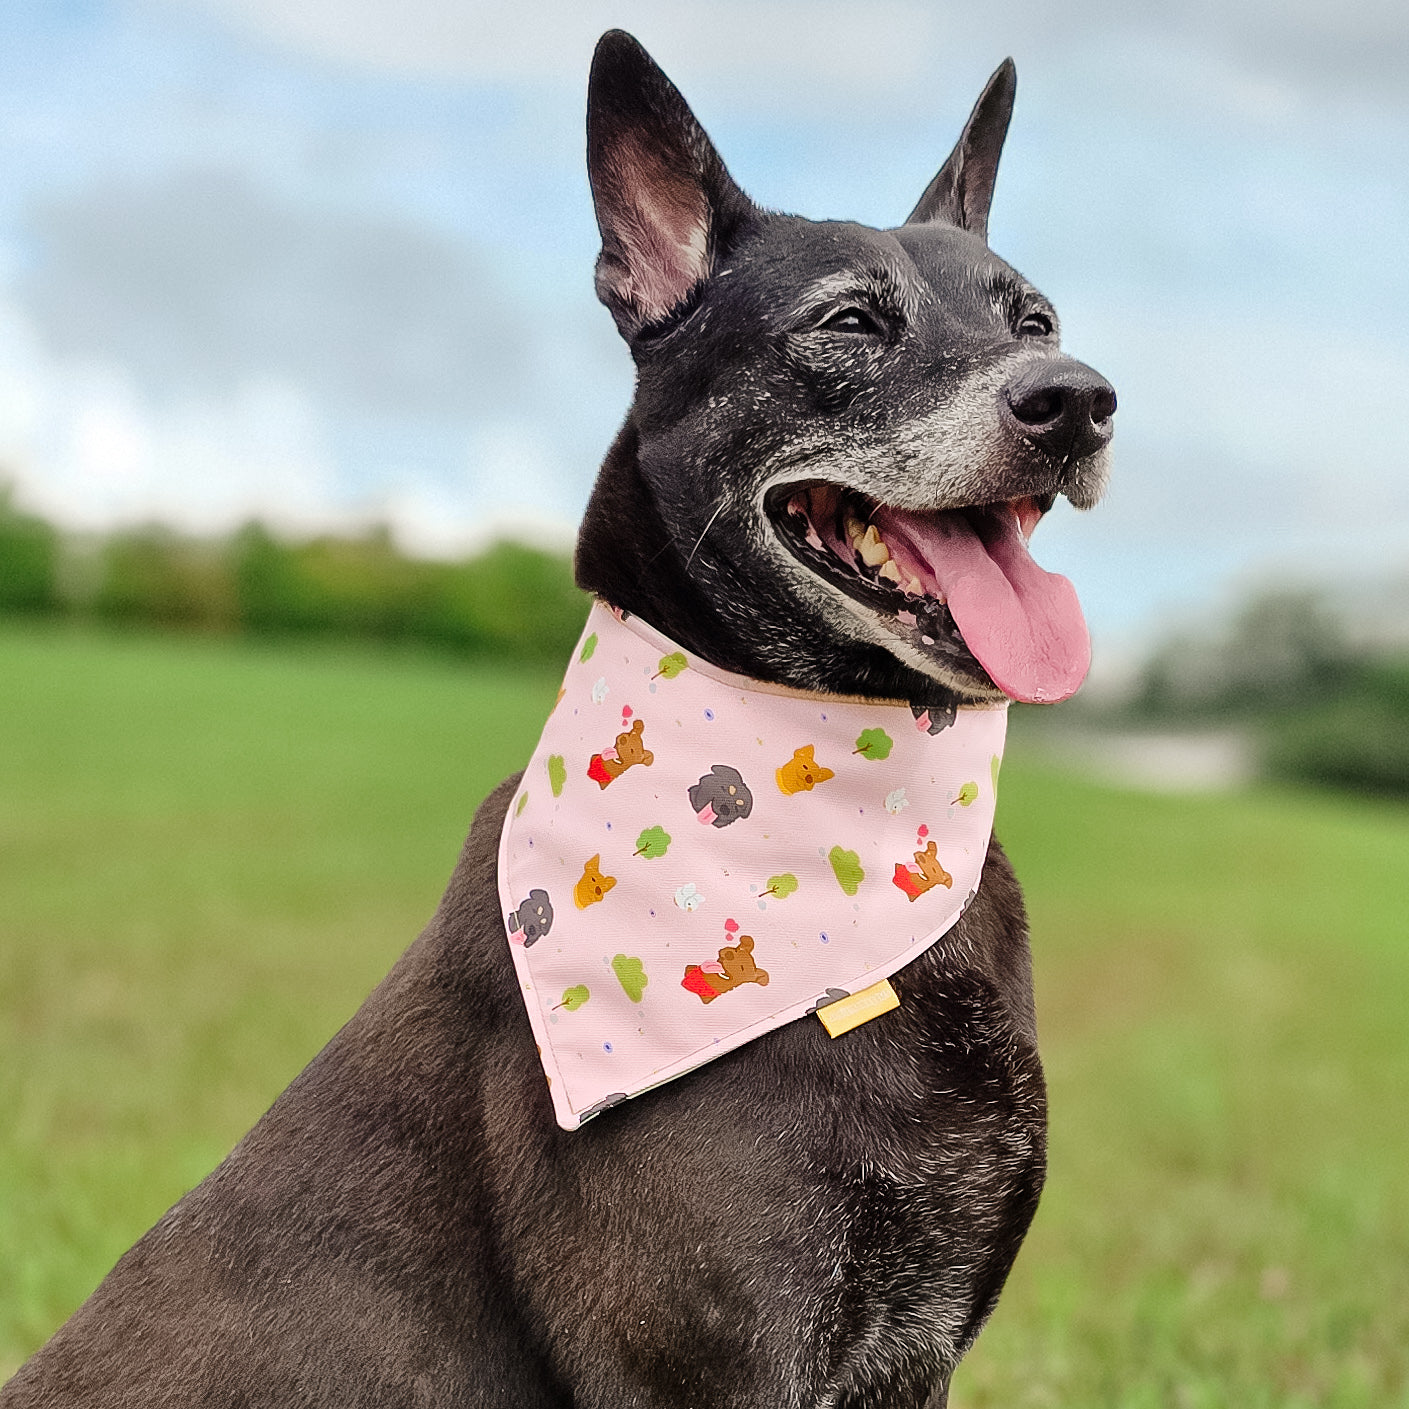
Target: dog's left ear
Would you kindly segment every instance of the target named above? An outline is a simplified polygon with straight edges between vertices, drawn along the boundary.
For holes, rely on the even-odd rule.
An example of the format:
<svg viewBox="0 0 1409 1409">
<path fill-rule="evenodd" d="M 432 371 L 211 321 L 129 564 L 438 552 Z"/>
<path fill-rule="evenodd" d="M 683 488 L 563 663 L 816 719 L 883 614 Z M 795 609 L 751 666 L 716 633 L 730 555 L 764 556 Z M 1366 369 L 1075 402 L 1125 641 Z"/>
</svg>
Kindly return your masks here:
<svg viewBox="0 0 1409 1409">
<path fill-rule="evenodd" d="M 980 96 L 952 153 L 927 188 L 905 224 L 947 223 L 972 232 L 986 241 L 988 218 L 1000 155 L 1010 122 L 1016 86 L 1016 68 L 1010 57 L 994 72 Z"/>
<path fill-rule="evenodd" d="M 587 121 L 588 170 L 603 243 L 596 270 L 596 290 L 626 339 L 671 312 L 709 275 L 721 250 L 756 209 L 736 184 L 680 93 L 635 39 L 619 29 L 605 33 L 596 47 L 589 82 Z"/>
</svg>

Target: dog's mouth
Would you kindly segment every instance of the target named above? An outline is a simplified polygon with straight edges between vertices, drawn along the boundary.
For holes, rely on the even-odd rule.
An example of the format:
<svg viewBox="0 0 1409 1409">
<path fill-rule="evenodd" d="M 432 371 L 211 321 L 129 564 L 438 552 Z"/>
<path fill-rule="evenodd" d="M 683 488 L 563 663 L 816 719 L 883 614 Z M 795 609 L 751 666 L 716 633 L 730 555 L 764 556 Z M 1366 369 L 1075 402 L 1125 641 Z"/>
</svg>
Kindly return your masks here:
<svg viewBox="0 0 1409 1409">
<path fill-rule="evenodd" d="M 851 489 L 822 481 L 775 486 L 764 504 L 779 541 L 812 573 L 871 612 L 882 627 L 962 680 L 982 685 L 989 681 L 1012 700 L 1046 704 L 1070 697 L 1083 681 L 1091 660 L 1089 635 L 1073 586 L 1065 577 L 1042 570 L 1029 555 L 1026 542 L 1056 495 L 1030 496 L 946 510 L 907 510 L 884 504 Z"/>
</svg>

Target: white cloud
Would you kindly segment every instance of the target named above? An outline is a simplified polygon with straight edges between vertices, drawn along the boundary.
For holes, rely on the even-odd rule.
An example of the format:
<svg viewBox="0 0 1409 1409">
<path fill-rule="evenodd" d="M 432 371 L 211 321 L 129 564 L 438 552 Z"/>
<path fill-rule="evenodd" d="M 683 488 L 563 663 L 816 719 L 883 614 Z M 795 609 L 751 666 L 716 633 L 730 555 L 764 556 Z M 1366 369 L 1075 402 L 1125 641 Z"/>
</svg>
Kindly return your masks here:
<svg viewBox="0 0 1409 1409">
<path fill-rule="evenodd" d="M 458 415 L 499 405 L 522 384 L 523 364 L 517 326 L 468 242 L 388 215 L 370 216 L 311 201 L 287 201 L 236 171 L 178 169 L 159 181 L 106 181 L 48 201 L 28 215 L 27 233 L 40 255 L 18 283 L 20 295 L 44 340 L 60 354 L 119 362 L 157 393 L 203 393 L 267 374 L 299 385 L 328 405 L 401 414 Z"/>
<path fill-rule="evenodd" d="M 80 483 L 94 487 L 101 496 L 118 499 L 143 491 L 152 459 L 151 439 L 122 377 L 100 372 L 74 378 L 65 460 L 71 476 Z"/>
<path fill-rule="evenodd" d="M 570 551 L 583 505 L 574 489 L 578 478 L 570 474 L 540 425 L 524 420 L 494 420 L 475 426 L 466 437 L 464 460 L 456 477 L 435 479 L 390 465 L 384 482 L 391 487 L 368 502 L 368 516 L 389 526 L 398 544 L 412 555 L 450 559 L 469 555 L 504 536 L 560 551 Z"/>
<path fill-rule="evenodd" d="M 632 31 L 663 60 L 739 83 L 764 76 L 800 95 L 821 80 L 871 87 L 913 83 L 923 71 L 925 54 L 940 28 L 937 8 L 911 0 L 875 0 L 861 8 L 847 0 L 711 0 L 711 4 L 674 0 L 539 0 L 518 7 L 472 0 L 292 0 L 173 0 L 231 20 L 258 34 L 341 63 L 405 74 L 488 82 L 583 85 L 593 45 L 605 30 L 616 27 Z"/>
<path fill-rule="evenodd" d="M 675 77 L 716 80 L 755 104 L 844 104 L 860 90 L 894 91 L 918 86 L 941 58 L 1022 50 L 1035 57 L 1128 43 L 1181 44 L 1245 71 L 1235 98 L 1251 111 L 1281 111 L 1295 88 L 1334 90 L 1349 96 L 1395 92 L 1409 73 L 1409 11 L 1400 0 L 1360 0 L 1332 7 L 1321 0 L 1169 0 L 1158 6 L 1133 6 L 1126 0 L 1088 0 L 1077 10 L 1041 0 L 994 0 L 980 9 L 897 0 L 536 0 L 530 5 L 509 6 L 483 0 L 152 0 L 156 3 L 217 15 L 263 37 L 339 63 L 403 74 L 539 86 L 567 82 L 580 89 L 592 47 L 603 30 L 617 26 L 635 33 Z"/>
<path fill-rule="evenodd" d="M 0 474 L 13 479 L 22 502 L 68 526 L 97 530 L 157 520 L 197 533 L 221 532 L 253 516 L 290 530 L 308 530 L 355 518 L 355 508 L 340 494 L 321 417 L 299 388 L 276 379 L 252 377 L 239 382 L 225 395 L 151 399 L 120 363 L 46 356 L 23 316 L 12 307 L 0 305 L 0 424 L 4 431 Z"/>
</svg>

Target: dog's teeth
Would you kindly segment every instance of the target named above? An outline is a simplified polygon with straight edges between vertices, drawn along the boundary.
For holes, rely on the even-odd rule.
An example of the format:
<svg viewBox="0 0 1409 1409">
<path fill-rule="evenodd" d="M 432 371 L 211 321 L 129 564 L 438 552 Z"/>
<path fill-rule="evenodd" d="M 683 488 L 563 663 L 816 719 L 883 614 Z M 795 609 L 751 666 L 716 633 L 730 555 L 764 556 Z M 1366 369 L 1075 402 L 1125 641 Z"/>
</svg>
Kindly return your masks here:
<svg viewBox="0 0 1409 1409">
<path fill-rule="evenodd" d="M 855 546 L 867 566 L 877 567 L 889 561 L 891 552 L 882 540 L 875 526 L 870 525 Z"/>
<path fill-rule="evenodd" d="M 925 595 L 923 585 L 917 576 L 912 576 L 905 585 L 905 591 L 910 595 L 917 596 L 921 596 Z"/>
<path fill-rule="evenodd" d="M 849 541 L 856 545 L 864 537 L 865 527 L 857 518 L 848 516 L 845 522 L 846 535 Z"/>
<path fill-rule="evenodd" d="M 881 565 L 878 572 L 879 578 L 893 583 L 898 586 L 902 583 L 900 571 L 895 562 L 888 558 Z"/>
</svg>

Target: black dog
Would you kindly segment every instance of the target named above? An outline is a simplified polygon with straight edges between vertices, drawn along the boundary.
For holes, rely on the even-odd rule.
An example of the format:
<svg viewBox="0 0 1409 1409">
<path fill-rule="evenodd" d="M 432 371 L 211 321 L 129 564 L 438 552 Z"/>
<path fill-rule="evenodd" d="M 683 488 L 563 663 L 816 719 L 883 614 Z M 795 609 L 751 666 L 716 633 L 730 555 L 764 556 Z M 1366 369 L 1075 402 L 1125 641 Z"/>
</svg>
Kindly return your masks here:
<svg viewBox="0 0 1409 1409">
<path fill-rule="evenodd" d="M 997 842 L 960 925 L 895 978 L 901 1007 L 833 1042 L 813 1019 L 794 1022 L 569 1134 L 555 1124 L 511 965 L 493 868 L 511 781 L 484 802 L 439 912 L 385 981 L 223 1163 L 130 1251 L 82 1308 L 0 1393 L 5 1409 L 39 1406 L 627 1406 L 943 1406 L 953 1368 L 991 1311 L 1036 1205 L 1043 1176 L 1045 1114 L 1021 895 Z M 1062 694 L 1085 665 L 1079 614 L 1028 560 L 1021 540 L 1059 493 L 1085 508 L 1099 497 L 1115 396 L 1103 379 L 1059 353 L 1051 306 L 986 247 L 986 217 L 1015 82 L 1008 63 L 989 82 L 955 150 L 905 225 L 890 232 L 766 213 L 740 192 L 676 91 L 629 36 L 613 32 L 599 45 L 591 80 L 588 160 L 604 243 L 596 282 L 639 367 L 638 397 L 602 472 L 579 539 L 580 582 L 720 666 L 764 680 L 911 702 L 941 725 L 959 701 Z M 972 581 L 1005 581 L 1001 601 L 972 600 Z"/>
</svg>

